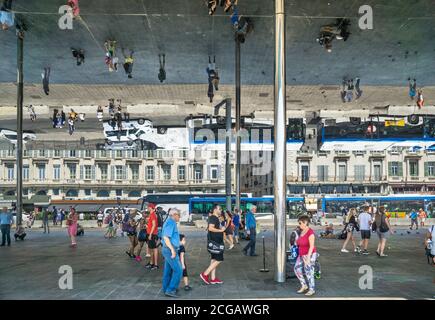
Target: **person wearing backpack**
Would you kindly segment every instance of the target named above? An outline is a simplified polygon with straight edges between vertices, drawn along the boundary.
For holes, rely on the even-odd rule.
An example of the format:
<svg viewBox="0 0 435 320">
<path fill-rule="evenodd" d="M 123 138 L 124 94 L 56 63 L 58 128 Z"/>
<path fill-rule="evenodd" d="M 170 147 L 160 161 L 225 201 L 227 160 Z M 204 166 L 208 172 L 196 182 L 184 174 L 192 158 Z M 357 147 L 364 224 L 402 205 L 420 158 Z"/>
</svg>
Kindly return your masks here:
<svg viewBox="0 0 435 320">
<path fill-rule="evenodd" d="M 379 241 L 376 253 L 379 257 L 387 257 L 387 256 L 384 252 L 385 247 L 388 234 L 389 233 L 393 234 L 393 230 L 392 229 L 388 218 L 385 213 L 385 207 L 381 206 L 375 215 L 374 223 L 372 225 L 372 230 L 376 232 L 379 238 Z"/>
<path fill-rule="evenodd" d="M 426 253 L 428 258 L 428 263 L 432 262 L 432 263 L 435 267 L 435 246 L 434 242 L 435 238 L 435 225 L 432 226 L 432 227 L 428 229 L 428 231 L 426 235 L 425 244 Z M 429 260 L 432 259 L 432 261 Z"/>
</svg>

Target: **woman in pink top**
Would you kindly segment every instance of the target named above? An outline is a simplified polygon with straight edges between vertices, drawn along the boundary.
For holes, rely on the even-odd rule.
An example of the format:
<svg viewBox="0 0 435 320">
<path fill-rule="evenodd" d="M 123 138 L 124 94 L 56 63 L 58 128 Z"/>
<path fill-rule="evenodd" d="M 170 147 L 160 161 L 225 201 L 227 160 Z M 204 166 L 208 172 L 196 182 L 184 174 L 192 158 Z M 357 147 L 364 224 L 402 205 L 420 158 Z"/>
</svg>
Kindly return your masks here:
<svg viewBox="0 0 435 320">
<path fill-rule="evenodd" d="M 76 242 L 77 228 L 78 215 L 75 210 L 74 208 L 71 208 L 67 219 L 68 233 L 71 239 L 71 247 L 75 247 L 77 246 Z"/>
<path fill-rule="evenodd" d="M 68 1 L 67 5 L 71 7 L 72 9 L 72 13 L 74 18 L 77 18 L 75 17 L 79 16 L 80 12 L 79 4 L 79 0 L 68 0 Z"/>
<path fill-rule="evenodd" d="M 309 226 L 309 222 L 310 220 L 308 216 L 304 215 L 299 217 L 298 222 L 301 232 L 299 237 L 296 242 L 299 252 L 294 269 L 294 271 L 301 284 L 301 289 L 296 292 L 300 294 L 305 293 L 306 296 L 310 296 L 314 295 L 315 291 L 314 268 L 317 257 L 317 254 L 315 244 L 315 234 L 313 230 Z M 307 280 L 305 280 L 304 275 L 304 270 L 306 275 Z"/>
</svg>

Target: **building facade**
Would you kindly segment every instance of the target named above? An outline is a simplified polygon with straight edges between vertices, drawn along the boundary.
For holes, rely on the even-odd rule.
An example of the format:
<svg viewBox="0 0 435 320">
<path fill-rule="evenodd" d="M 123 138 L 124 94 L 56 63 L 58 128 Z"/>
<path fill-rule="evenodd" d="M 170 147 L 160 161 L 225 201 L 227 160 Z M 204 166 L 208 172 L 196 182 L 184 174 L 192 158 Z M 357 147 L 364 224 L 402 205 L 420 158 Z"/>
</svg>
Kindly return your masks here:
<svg viewBox="0 0 435 320">
<path fill-rule="evenodd" d="M 187 192 L 207 192 L 212 193 L 225 192 L 225 174 L 224 170 L 225 158 L 217 152 L 203 157 L 197 151 L 181 150 L 148 150 L 144 151 L 130 150 L 24 150 L 23 169 L 23 190 L 25 198 L 35 195 L 50 195 L 52 200 L 63 199 L 136 199 L 146 194 L 153 193 L 174 191 Z M 16 155 L 14 149 L 0 150 L 0 193 L 7 196 L 15 196 L 16 184 Z"/>
<path fill-rule="evenodd" d="M 313 153 L 298 151 L 288 151 L 287 162 L 287 172 L 288 194 L 301 195 L 310 195 L 319 196 L 323 194 L 377 194 L 381 195 L 392 194 L 420 193 L 425 194 L 435 194 L 435 151 L 415 151 L 403 150 L 401 151 L 330 151 Z M 242 185 L 244 193 L 248 190 L 257 196 L 268 195 L 273 195 L 273 171 L 266 175 L 254 175 L 252 165 L 244 165 L 242 173 L 242 177 L 244 181 Z"/>
</svg>

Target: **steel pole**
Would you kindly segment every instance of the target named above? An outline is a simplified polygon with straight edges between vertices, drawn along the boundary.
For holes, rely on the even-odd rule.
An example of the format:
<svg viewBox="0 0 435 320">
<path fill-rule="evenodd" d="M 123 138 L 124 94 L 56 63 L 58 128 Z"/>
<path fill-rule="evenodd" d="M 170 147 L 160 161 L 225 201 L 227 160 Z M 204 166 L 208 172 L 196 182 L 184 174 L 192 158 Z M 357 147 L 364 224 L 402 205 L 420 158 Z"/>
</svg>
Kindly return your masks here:
<svg viewBox="0 0 435 320">
<path fill-rule="evenodd" d="M 22 193 L 23 184 L 22 186 L 23 160 L 23 53 L 24 31 L 19 30 L 17 34 L 17 146 L 16 150 L 17 166 L 17 174 L 16 207 L 17 211 L 16 216 L 16 224 L 21 226 L 22 220 L 22 216 L 23 206 L 22 197 L 23 191 Z"/>
<path fill-rule="evenodd" d="M 275 241 L 275 280 L 281 283 L 285 282 L 286 276 L 286 184 L 286 158 L 287 154 L 286 149 L 286 83 L 285 60 L 285 17 L 284 0 L 275 0 L 275 55 L 274 78 L 274 176 L 274 207 L 275 217 L 274 221 Z"/>
<path fill-rule="evenodd" d="M 231 132 L 232 128 L 231 109 L 231 99 L 227 97 L 225 106 L 226 110 L 226 162 L 225 173 L 226 195 L 226 205 L 227 209 L 231 212 L 232 202 L 231 197 L 232 193 L 231 182 L 231 164 L 230 160 L 231 152 Z"/>
<path fill-rule="evenodd" d="M 236 141 L 236 169 L 235 167 L 236 174 L 236 178 L 235 176 L 236 181 L 235 186 L 236 184 L 236 203 L 235 207 L 240 210 L 240 198 L 241 178 L 240 174 L 241 164 L 241 138 L 240 133 L 241 111 L 241 78 L 240 73 L 241 75 L 240 54 L 240 42 L 238 37 L 236 35 L 235 39 L 236 45 L 236 53 L 235 51 L 236 59 L 236 63 L 235 68 L 236 72 L 235 76 L 236 84 Z"/>
</svg>

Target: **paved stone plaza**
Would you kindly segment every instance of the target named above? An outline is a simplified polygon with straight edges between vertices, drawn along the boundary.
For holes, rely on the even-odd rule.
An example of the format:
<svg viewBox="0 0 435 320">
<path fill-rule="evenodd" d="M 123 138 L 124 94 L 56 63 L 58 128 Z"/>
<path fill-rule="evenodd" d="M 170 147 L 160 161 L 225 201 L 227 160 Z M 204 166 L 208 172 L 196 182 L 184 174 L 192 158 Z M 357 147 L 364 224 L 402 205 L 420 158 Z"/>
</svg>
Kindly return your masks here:
<svg viewBox="0 0 435 320">
<path fill-rule="evenodd" d="M 0 299 L 169 299 L 162 295 L 161 288 L 162 270 L 152 271 L 144 269 L 145 262 L 139 263 L 127 257 L 124 252 L 128 244 L 127 238 L 104 239 L 102 230 L 88 230 L 84 237 L 79 237 L 77 249 L 68 248 L 69 241 L 65 230 L 54 229 L 49 235 L 45 235 L 37 228 L 28 232 L 28 238 L 23 242 L 13 242 L 11 247 L 0 247 Z M 322 279 L 316 282 L 317 290 L 316 298 L 385 298 L 426 299 L 435 297 L 435 278 L 434 267 L 428 265 L 422 245 L 425 234 L 409 234 L 399 229 L 388 241 L 390 249 L 385 252 L 390 256 L 383 259 L 377 257 L 374 251 L 378 239 L 372 238 L 369 249 L 373 253 L 368 256 L 358 256 L 351 253 L 345 254 L 339 252 L 343 241 L 318 239 L 317 243 L 322 269 Z M 273 279 L 273 272 L 261 273 L 263 248 L 260 237 L 265 234 L 267 267 L 273 270 L 273 232 L 269 230 L 259 235 L 257 245 L 258 257 L 243 257 L 240 244 L 231 251 L 226 251 L 225 260 L 219 269 L 218 276 L 226 282 L 219 286 L 207 286 L 199 279 L 199 274 L 207 265 L 209 256 L 205 248 L 205 232 L 192 227 L 182 227 L 181 231 L 187 235 L 187 264 L 193 291 L 186 293 L 180 289 L 180 299 L 264 299 L 301 298 L 295 292 L 299 287 L 296 279 L 290 279 L 284 284 L 276 284 Z M 58 272 L 60 265 L 69 265 L 74 269 L 73 290 L 60 290 L 57 282 L 61 276 Z M 357 270 L 363 265 L 372 266 L 374 275 L 373 290 L 360 290 L 358 284 L 360 275 Z"/>
</svg>

